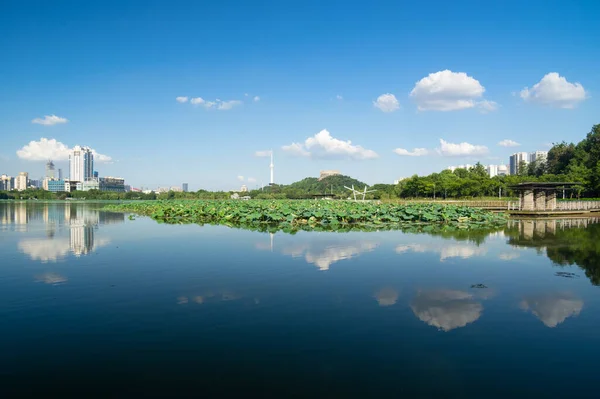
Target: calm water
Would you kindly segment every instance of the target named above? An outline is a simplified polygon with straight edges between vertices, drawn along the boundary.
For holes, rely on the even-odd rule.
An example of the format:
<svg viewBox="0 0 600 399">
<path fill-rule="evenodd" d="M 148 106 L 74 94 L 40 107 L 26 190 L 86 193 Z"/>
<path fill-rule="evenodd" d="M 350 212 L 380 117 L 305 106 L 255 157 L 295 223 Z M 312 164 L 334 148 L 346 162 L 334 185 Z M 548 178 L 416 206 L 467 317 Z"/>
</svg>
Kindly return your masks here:
<svg viewBox="0 0 600 399">
<path fill-rule="evenodd" d="M 593 284 L 600 284 L 600 225 L 591 219 L 510 223 L 506 229 L 489 234 L 463 234 L 458 237 L 397 232 L 268 234 L 211 226 L 158 224 L 144 217 L 131 220 L 121 214 L 107 213 L 82 204 L 29 205 L 0 203 L 0 393 L 51 393 L 102 394 L 213 397 L 229 394 L 238 397 L 433 397 L 501 397 L 524 394 L 533 397 L 597 397 L 596 367 L 600 354 L 600 288 Z"/>
</svg>

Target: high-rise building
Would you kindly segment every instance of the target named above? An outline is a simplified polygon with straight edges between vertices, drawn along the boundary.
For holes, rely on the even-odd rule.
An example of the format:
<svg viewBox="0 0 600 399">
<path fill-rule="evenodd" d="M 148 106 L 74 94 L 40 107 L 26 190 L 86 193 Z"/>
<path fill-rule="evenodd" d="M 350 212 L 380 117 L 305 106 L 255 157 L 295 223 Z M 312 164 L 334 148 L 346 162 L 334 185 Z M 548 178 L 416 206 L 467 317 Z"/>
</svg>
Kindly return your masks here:
<svg viewBox="0 0 600 399">
<path fill-rule="evenodd" d="M 20 172 L 18 176 L 15 179 L 15 189 L 19 191 L 23 191 L 27 189 L 28 185 L 28 173 L 26 172 Z"/>
<path fill-rule="evenodd" d="M 500 176 L 504 176 L 508 175 L 508 169 L 506 165 L 500 165 L 498 166 L 497 175 Z"/>
<path fill-rule="evenodd" d="M 60 167 L 58 170 L 58 179 L 61 180 L 63 179 L 63 175 L 62 170 Z"/>
<path fill-rule="evenodd" d="M 188 183 L 184 183 L 183 182 L 182 187 L 183 192 L 188 192 Z"/>
<path fill-rule="evenodd" d="M 526 152 L 520 152 L 514 154 L 510 156 L 510 160 L 509 164 L 510 168 L 510 174 L 513 175 L 517 175 L 519 172 L 519 167 L 522 162 L 525 162 L 525 164 L 528 164 L 529 158 L 529 154 Z"/>
<path fill-rule="evenodd" d="M 529 160 L 530 164 L 532 162 L 545 163 L 547 159 L 548 152 L 546 151 L 535 151 L 530 153 L 529 154 Z"/>
<path fill-rule="evenodd" d="M 487 168 L 486 168 L 490 178 L 492 178 L 498 175 L 498 165 L 488 165 Z"/>
<path fill-rule="evenodd" d="M 0 191 L 11 191 L 13 187 L 12 186 L 12 178 L 9 176 L 4 174 L 0 176 Z"/>
<path fill-rule="evenodd" d="M 115 177 L 103 177 L 99 179 L 99 190 L 102 191 L 121 192 L 125 192 L 125 186 L 123 178 Z"/>
<path fill-rule="evenodd" d="M 77 145 L 71 150 L 69 155 L 70 169 L 70 181 L 84 182 L 92 179 L 94 174 L 93 167 L 94 165 L 93 154 L 90 148 L 86 147 L 82 147 Z"/>
<path fill-rule="evenodd" d="M 45 171 L 46 169 L 45 177 L 47 178 L 54 179 L 55 177 L 55 166 L 52 160 L 49 160 L 46 164 L 46 166 Z"/>
</svg>

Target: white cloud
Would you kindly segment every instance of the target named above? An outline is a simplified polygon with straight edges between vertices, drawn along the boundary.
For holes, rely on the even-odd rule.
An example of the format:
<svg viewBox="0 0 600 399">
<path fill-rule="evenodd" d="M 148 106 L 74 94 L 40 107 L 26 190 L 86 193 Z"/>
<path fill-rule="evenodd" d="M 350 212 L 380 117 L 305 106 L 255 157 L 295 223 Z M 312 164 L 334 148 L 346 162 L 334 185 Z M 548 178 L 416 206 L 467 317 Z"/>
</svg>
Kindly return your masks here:
<svg viewBox="0 0 600 399">
<path fill-rule="evenodd" d="M 26 239 L 28 240 L 23 240 L 18 243 L 18 247 L 21 252 L 29 256 L 33 260 L 40 261 L 44 263 L 51 262 L 55 262 L 66 257 L 70 250 L 70 244 L 68 240 L 58 240 L 36 239 Z"/>
<path fill-rule="evenodd" d="M 480 145 L 474 145 L 466 142 L 458 143 L 460 144 L 446 142 L 446 141 L 440 138 L 440 147 L 438 150 L 439 153 L 444 156 L 459 156 L 482 155 L 487 154 L 489 150 L 486 146 Z"/>
<path fill-rule="evenodd" d="M 523 100 L 566 109 L 574 108 L 577 104 L 587 98 L 587 94 L 581 83 L 571 83 L 554 71 L 545 75 L 540 82 L 536 83 L 531 89 L 526 87 L 520 92 L 520 96 Z"/>
<path fill-rule="evenodd" d="M 483 100 L 479 102 L 477 102 L 477 106 L 480 110 L 481 113 L 486 113 L 491 112 L 497 110 L 499 106 L 498 103 L 497 103 L 493 101 Z"/>
<path fill-rule="evenodd" d="M 237 178 L 239 181 L 244 181 L 244 176 L 240 175 L 238 175 Z"/>
<path fill-rule="evenodd" d="M 296 246 L 287 247 L 282 250 L 283 254 L 291 256 L 295 258 L 304 256 L 305 261 L 316 266 L 319 270 L 324 271 L 328 270 L 332 264 L 357 257 L 362 253 L 374 251 L 378 246 L 378 243 L 365 241 L 358 241 L 360 242 L 338 243 L 329 246 L 326 242 L 316 243 L 309 243 Z"/>
<path fill-rule="evenodd" d="M 176 97 L 176 101 L 180 103 L 186 103 L 188 101 L 188 97 L 186 96 L 178 96 L 180 97 Z"/>
<path fill-rule="evenodd" d="M 310 152 L 305 149 L 302 143 L 291 143 L 290 145 L 286 145 L 282 146 L 282 150 L 283 150 L 293 155 L 298 156 L 306 157 L 310 157 Z"/>
<path fill-rule="evenodd" d="M 258 180 L 256 178 L 252 177 L 248 177 L 247 180 L 250 183 L 254 183 Z"/>
<path fill-rule="evenodd" d="M 259 96 L 255 96 L 253 99 L 254 102 L 258 102 L 260 101 L 260 97 Z"/>
<path fill-rule="evenodd" d="M 400 104 L 394 95 L 390 93 L 386 93 L 379 96 L 376 101 L 372 102 L 374 106 L 384 112 L 392 112 L 397 110 L 400 108 Z"/>
<path fill-rule="evenodd" d="M 509 139 L 506 139 L 499 142 L 498 143 L 499 146 L 506 147 L 516 147 L 522 145 L 519 143 Z"/>
<path fill-rule="evenodd" d="M 478 101 L 486 90 L 479 81 L 463 72 L 453 72 L 449 70 L 443 70 L 428 75 L 416 83 L 410 94 L 410 96 L 416 103 L 419 110 L 452 111 L 478 107 L 484 112 L 488 112 L 497 109 L 498 104 L 492 101 L 484 100 Z"/>
<path fill-rule="evenodd" d="M 406 149 L 401 148 L 397 148 L 393 151 L 398 155 L 403 156 L 424 156 L 429 154 L 428 150 L 424 148 L 414 148 L 412 152 Z"/>
<path fill-rule="evenodd" d="M 328 131 L 324 129 L 312 137 L 308 137 L 303 144 L 299 143 L 294 143 L 282 147 L 283 150 L 297 156 L 303 156 L 315 158 L 347 158 L 357 160 L 364 160 L 377 158 L 378 154 L 371 150 L 366 149 L 358 145 L 352 145 L 351 141 L 343 141 L 332 137 Z"/>
<path fill-rule="evenodd" d="M 338 94 L 337 96 L 336 94 L 336 99 L 339 100 L 343 100 L 343 96 L 342 96 Z"/>
<path fill-rule="evenodd" d="M 32 123 L 37 124 L 48 126 L 59 124 L 63 124 L 68 122 L 68 119 L 54 115 L 45 115 L 44 118 L 36 118 L 32 120 Z"/>
<path fill-rule="evenodd" d="M 516 252 L 505 252 L 498 255 L 498 258 L 505 261 L 510 261 L 516 259 L 520 257 L 520 254 Z"/>
<path fill-rule="evenodd" d="M 54 139 L 41 138 L 39 141 L 31 141 L 16 152 L 18 157 L 24 160 L 34 161 L 56 160 L 54 161 L 68 160 L 70 149 L 68 146 Z M 92 153 L 94 154 L 94 161 L 102 163 L 108 163 L 112 161 L 111 157 L 97 152 L 96 150 L 92 149 Z"/>
<path fill-rule="evenodd" d="M 195 98 L 191 98 L 190 103 L 194 105 L 198 105 L 203 107 L 206 109 L 215 109 L 223 111 L 230 110 L 236 106 L 242 104 L 242 101 L 236 100 L 223 101 L 217 98 L 215 101 L 207 101 L 199 96 Z"/>
<path fill-rule="evenodd" d="M 271 150 L 258 150 L 260 151 L 256 151 L 255 154 L 256 157 L 270 157 L 272 152 Z"/>
</svg>

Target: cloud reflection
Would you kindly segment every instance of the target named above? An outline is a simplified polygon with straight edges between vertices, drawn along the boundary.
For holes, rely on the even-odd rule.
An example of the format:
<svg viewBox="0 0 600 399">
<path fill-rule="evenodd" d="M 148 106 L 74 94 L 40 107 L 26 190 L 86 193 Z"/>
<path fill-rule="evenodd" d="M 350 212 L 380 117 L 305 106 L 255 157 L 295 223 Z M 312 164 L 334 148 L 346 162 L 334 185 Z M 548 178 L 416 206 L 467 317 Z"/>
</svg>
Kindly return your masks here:
<svg viewBox="0 0 600 399">
<path fill-rule="evenodd" d="M 49 272 L 36 276 L 35 275 L 36 281 L 37 282 L 42 282 L 46 284 L 56 285 L 59 284 L 64 283 L 69 280 L 68 279 L 67 277 L 60 275 L 56 273 Z"/>
<path fill-rule="evenodd" d="M 473 295 L 463 291 L 439 289 L 441 290 L 431 290 L 418 292 L 411 304 L 411 308 L 413 312 L 419 319 L 427 324 L 446 332 L 457 328 L 464 327 L 480 318 L 483 308 L 482 304 L 473 300 Z"/>
<path fill-rule="evenodd" d="M 384 287 L 376 292 L 374 296 L 380 306 L 384 307 L 389 306 L 396 304 L 399 295 L 398 291 L 393 288 L 388 287 Z"/>
<path fill-rule="evenodd" d="M 319 243 L 311 244 L 305 244 L 297 246 L 293 246 L 282 249 L 282 253 L 294 257 L 300 257 L 304 256 L 306 262 L 314 265 L 322 271 L 329 270 L 330 266 L 335 263 L 344 260 L 350 259 L 356 257 L 362 253 L 372 251 L 378 247 L 378 243 L 369 241 L 358 241 L 332 245 L 327 245 L 322 248 L 318 248 Z"/>
<path fill-rule="evenodd" d="M 66 257 L 70 250 L 70 244 L 68 240 L 29 239 L 19 241 L 18 247 L 21 252 L 29 256 L 33 260 L 37 260 L 44 263 L 51 262 L 55 262 Z"/>
<path fill-rule="evenodd" d="M 569 317 L 574 317 L 579 315 L 583 307 L 583 301 L 568 293 L 553 293 L 537 296 L 527 297 L 519 304 L 522 310 L 529 311 L 533 314 L 545 325 L 551 329 L 562 323 Z"/>
<path fill-rule="evenodd" d="M 464 259 L 476 256 L 484 256 L 487 252 L 487 248 L 480 246 L 465 244 L 453 244 L 449 245 L 437 244 L 406 244 L 404 245 L 398 245 L 395 250 L 397 254 L 401 254 L 410 252 L 419 253 L 431 252 L 440 254 L 440 261 L 443 261 L 447 259 L 459 257 Z"/>
</svg>

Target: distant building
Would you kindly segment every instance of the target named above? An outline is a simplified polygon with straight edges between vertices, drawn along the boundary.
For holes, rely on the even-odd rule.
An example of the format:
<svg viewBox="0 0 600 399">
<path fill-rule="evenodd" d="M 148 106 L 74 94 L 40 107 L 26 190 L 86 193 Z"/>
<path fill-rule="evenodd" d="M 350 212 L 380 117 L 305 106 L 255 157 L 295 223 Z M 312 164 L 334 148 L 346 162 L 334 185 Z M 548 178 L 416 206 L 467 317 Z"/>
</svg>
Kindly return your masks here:
<svg viewBox="0 0 600 399">
<path fill-rule="evenodd" d="M 499 165 L 498 168 L 498 176 L 504 176 L 508 175 L 508 167 L 505 165 Z"/>
<path fill-rule="evenodd" d="M 396 185 L 400 183 L 401 181 L 406 179 L 406 177 L 401 177 L 401 178 L 394 180 L 394 185 Z"/>
<path fill-rule="evenodd" d="M 132 191 L 132 187 L 129 185 L 124 185 L 125 192 L 130 192 Z"/>
<path fill-rule="evenodd" d="M 61 168 L 59 168 L 58 171 L 58 179 L 61 180 L 63 179 L 63 173 Z"/>
<path fill-rule="evenodd" d="M 27 189 L 28 187 L 28 173 L 26 172 L 20 172 L 18 176 L 15 179 L 15 189 L 19 191 L 23 191 Z"/>
<path fill-rule="evenodd" d="M 0 176 L 0 191 L 11 191 L 13 187 L 12 181 L 13 179 L 9 176 L 4 174 Z"/>
<path fill-rule="evenodd" d="M 188 192 L 188 183 L 184 183 L 183 182 L 182 187 L 183 192 Z"/>
<path fill-rule="evenodd" d="M 65 182 L 64 180 L 45 178 L 43 182 L 43 189 L 47 191 L 54 192 L 62 192 L 67 191 L 65 188 Z"/>
<path fill-rule="evenodd" d="M 498 175 L 498 165 L 488 165 L 487 168 L 486 168 L 490 178 L 492 178 Z"/>
<path fill-rule="evenodd" d="M 50 179 L 54 179 L 56 177 L 55 174 L 55 166 L 52 160 L 50 160 L 46 163 L 45 172 L 45 177 Z"/>
<path fill-rule="evenodd" d="M 240 189 L 240 192 L 248 192 L 248 189 L 246 185 L 242 185 Z"/>
<path fill-rule="evenodd" d="M 332 176 L 339 175 L 341 174 L 340 171 L 336 170 L 321 170 L 320 173 L 319 181 L 327 177 Z"/>
<path fill-rule="evenodd" d="M 69 181 L 85 182 L 93 179 L 94 175 L 93 167 L 94 165 L 94 157 L 91 149 L 87 147 L 82 147 L 77 145 L 71 150 L 69 155 L 70 171 Z"/>
<path fill-rule="evenodd" d="M 525 164 L 528 164 L 529 158 L 529 154 L 526 152 L 520 152 L 514 154 L 510 156 L 509 163 L 510 168 L 509 173 L 512 175 L 516 175 L 520 172 L 519 171 L 518 169 L 522 162 L 525 162 Z"/>
<path fill-rule="evenodd" d="M 172 186 L 169 190 L 170 191 L 177 192 L 181 192 L 183 191 L 181 187 L 176 186 Z"/>
<path fill-rule="evenodd" d="M 121 192 L 125 192 L 125 186 L 123 178 L 115 177 L 100 177 L 99 180 L 99 191 Z"/>
<path fill-rule="evenodd" d="M 446 169 L 449 170 L 453 172 L 457 169 L 464 169 L 468 170 L 472 168 L 474 166 L 470 164 L 463 164 L 465 165 L 451 166 Z"/>
<path fill-rule="evenodd" d="M 76 190 L 78 191 L 82 191 L 99 190 L 100 188 L 99 181 L 95 180 L 87 180 L 89 181 L 81 182 L 76 182 Z"/>
<path fill-rule="evenodd" d="M 99 174 L 98 171 L 94 171 L 93 174 L 94 179 L 98 179 L 99 178 Z"/>
<path fill-rule="evenodd" d="M 41 189 L 43 185 L 43 180 L 34 180 L 30 179 L 29 182 L 29 186 L 32 187 L 39 189 Z"/>
<path fill-rule="evenodd" d="M 529 154 L 529 162 L 532 163 L 532 162 L 545 163 L 547 159 L 548 152 L 546 151 L 535 151 L 530 153 Z"/>
<path fill-rule="evenodd" d="M 64 180 L 64 187 L 63 191 L 68 192 L 72 192 L 77 190 L 77 185 L 82 183 L 76 181 L 68 180 Z"/>
</svg>

